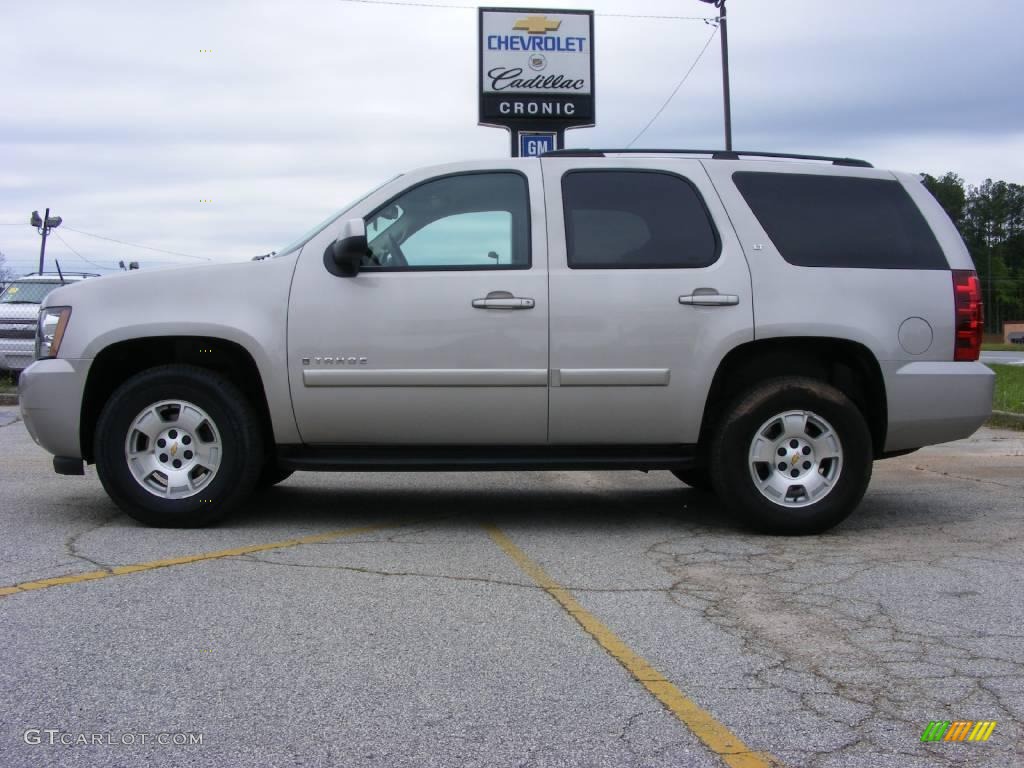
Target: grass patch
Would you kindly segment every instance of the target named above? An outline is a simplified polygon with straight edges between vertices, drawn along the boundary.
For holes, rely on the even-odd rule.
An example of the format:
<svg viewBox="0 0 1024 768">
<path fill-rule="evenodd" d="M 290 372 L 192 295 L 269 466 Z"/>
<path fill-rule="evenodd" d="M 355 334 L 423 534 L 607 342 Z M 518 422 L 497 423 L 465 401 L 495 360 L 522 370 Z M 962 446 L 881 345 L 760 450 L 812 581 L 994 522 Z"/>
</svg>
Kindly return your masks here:
<svg viewBox="0 0 1024 768">
<path fill-rule="evenodd" d="M 984 351 L 1003 351 L 1024 352 L 1024 345 L 1018 344 L 992 343 L 984 343 L 981 348 Z"/>
<path fill-rule="evenodd" d="M 994 410 L 1004 411 L 1019 414 L 1024 414 L 1024 366 L 1013 366 L 994 364 L 989 366 L 996 374 L 995 395 L 993 405 Z"/>
<path fill-rule="evenodd" d="M 1024 432 L 1024 422 L 1018 419 L 993 414 L 986 423 L 986 427 L 1015 430 Z"/>
<path fill-rule="evenodd" d="M 17 393 L 17 375 L 8 371 L 0 372 L 0 394 L 12 394 Z"/>
</svg>

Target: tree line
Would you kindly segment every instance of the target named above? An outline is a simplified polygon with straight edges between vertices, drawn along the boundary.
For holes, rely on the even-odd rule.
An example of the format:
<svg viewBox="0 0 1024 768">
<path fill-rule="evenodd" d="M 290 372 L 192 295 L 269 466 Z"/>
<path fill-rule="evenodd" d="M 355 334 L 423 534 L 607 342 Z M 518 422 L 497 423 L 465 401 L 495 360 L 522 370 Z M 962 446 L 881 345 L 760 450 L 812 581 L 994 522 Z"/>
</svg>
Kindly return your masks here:
<svg viewBox="0 0 1024 768">
<path fill-rule="evenodd" d="M 1024 319 L 1024 185 L 986 179 L 981 185 L 965 185 L 964 180 L 952 171 L 939 177 L 923 174 L 924 183 L 954 222 L 969 250 L 978 272 L 984 294 L 987 331 L 1002 333 L 1002 323 Z"/>
</svg>

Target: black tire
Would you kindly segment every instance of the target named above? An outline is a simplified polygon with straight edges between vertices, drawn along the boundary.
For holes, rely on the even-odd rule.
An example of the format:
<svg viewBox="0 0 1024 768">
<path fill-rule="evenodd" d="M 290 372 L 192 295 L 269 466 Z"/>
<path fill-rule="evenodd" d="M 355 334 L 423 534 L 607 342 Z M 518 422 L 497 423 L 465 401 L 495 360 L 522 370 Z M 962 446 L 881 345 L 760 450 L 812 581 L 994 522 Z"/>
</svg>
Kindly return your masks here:
<svg viewBox="0 0 1024 768">
<path fill-rule="evenodd" d="M 287 479 L 293 474 L 293 470 L 288 470 L 280 468 L 273 459 L 266 462 L 257 480 L 257 488 L 270 488 L 282 482 Z"/>
<path fill-rule="evenodd" d="M 190 528 L 207 526 L 222 520 L 250 495 L 260 474 L 262 452 L 262 434 L 256 414 L 244 395 L 226 378 L 203 368 L 184 365 L 168 365 L 147 370 L 131 378 L 115 391 L 104 406 L 97 424 L 94 449 L 97 470 L 103 487 L 116 504 L 131 517 L 149 526 Z M 129 468 L 124 448 L 133 421 L 145 408 L 163 400 L 180 400 L 192 403 L 205 411 L 216 425 L 222 446 L 217 472 L 200 493 L 178 499 L 161 498 L 140 485 Z"/>
<path fill-rule="evenodd" d="M 679 470 L 673 470 L 672 473 L 676 478 L 691 488 L 704 492 L 710 493 L 714 492 L 713 484 L 711 479 L 710 472 L 704 467 Z"/>
<path fill-rule="evenodd" d="M 717 426 L 710 448 L 710 463 L 712 478 L 718 496 L 734 514 L 753 528 L 766 533 L 800 535 L 820 533 L 840 523 L 856 508 L 868 487 L 872 470 L 872 440 L 865 419 L 855 404 L 836 388 L 814 379 L 799 377 L 771 379 L 755 386 L 736 399 Z M 766 497 L 755 483 L 749 456 L 753 440 L 761 427 L 775 416 L 792 410 L 805 410 L 817 415 L 829 423 L 841 447 L 842 461 L 833 486 L 818 500 L 803 506 L 785 506 Z M 812 472 L 820 472 L 816 465 Z"/>
</svg>

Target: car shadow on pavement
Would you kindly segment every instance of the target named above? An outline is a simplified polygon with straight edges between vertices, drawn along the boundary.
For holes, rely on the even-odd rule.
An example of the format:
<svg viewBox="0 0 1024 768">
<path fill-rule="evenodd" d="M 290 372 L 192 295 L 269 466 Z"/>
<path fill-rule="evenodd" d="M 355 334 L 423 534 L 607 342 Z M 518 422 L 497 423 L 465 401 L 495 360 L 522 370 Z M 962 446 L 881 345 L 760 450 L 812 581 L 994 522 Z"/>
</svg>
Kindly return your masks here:
<svg viewBox="0 0 1024 768">
<path fill-rule="evenodd" d="M 257 500 L 225 521 L 221 527 L 251 527 L 258 524 L 287 522 L 302 525 L 322 525 L 343 526 L 354 518 L 364 523 L 369 515 L 373 522 L 434 520 L 438 526 L 462 527 L 484 523 L 521 526 L 591 528 L 620 526 L 632 529 L 647 527 L 663 529 L 668 524 L 706 529 L 743 530 L 740 524 L 727 514 L 713 495 L 683 486 L 677 488 L 602 490 L 599 494 L 584 490 L 462 487 L 458 488 L 314 488 L 283 485 L 262 493 Z"/>
</svg>

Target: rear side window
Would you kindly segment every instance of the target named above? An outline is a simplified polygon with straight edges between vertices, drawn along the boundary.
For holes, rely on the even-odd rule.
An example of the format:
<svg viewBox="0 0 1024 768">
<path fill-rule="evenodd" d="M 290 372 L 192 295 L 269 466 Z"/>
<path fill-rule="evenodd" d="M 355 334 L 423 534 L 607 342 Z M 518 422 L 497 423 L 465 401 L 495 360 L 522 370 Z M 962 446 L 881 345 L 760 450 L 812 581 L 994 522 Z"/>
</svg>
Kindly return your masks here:
<svg viewBox="0 0 1024 768">
<path fill-rule="evenodd" d="M 900 183 L 892 180 L 820 175 L 755 172 L 738 172 L 732 175 L 734 182 L 784 260 L 796 266 L 889 269 L 949 269 L 945 257 L 934 235 L 918 208 Z"/>
<path fill-rule="evenodd" d="M 569 268 L 691 268 L 708 266 L 718 258 L 719 238 L 702 199 L 693 185 L 682 177 L 663 172 L 620 170 L 585 170 L 566 173 L 562 179 L 562 187 Z"/>
</svg>

